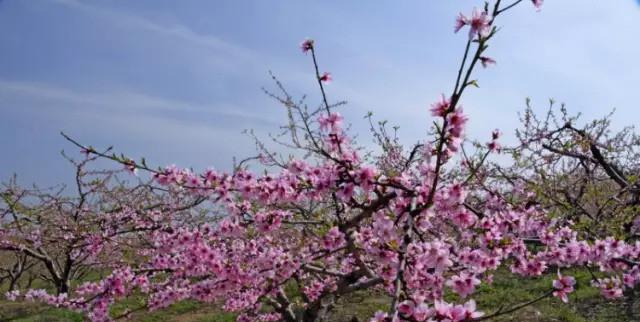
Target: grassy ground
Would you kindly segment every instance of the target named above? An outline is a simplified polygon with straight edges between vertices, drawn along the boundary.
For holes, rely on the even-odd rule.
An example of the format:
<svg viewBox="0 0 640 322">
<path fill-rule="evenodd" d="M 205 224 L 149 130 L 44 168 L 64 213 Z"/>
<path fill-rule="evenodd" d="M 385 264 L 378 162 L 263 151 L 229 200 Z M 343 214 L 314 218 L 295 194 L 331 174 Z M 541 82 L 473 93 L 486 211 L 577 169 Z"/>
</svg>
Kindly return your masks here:
<svg viewBox="0 0 640 322">
<path fill-rule="evenodd" d="M 185 322 L 228 322 L 235 321 L 234 315 L 227 313 L 222 313 L 216 310 L 188 301 L 175 304 L 164 310 L 153 312 L 143 312 L 134 315 L 129 321 L 144 322 L 162 322 L 166 321 Z M 45 306 L 23 303 L 0 302 L 0 322 L 80 322 L 84 321 L 83 316 L 77 313 L 71 312 L 66 310 L 51 308 Z"/>
<path fill-rule="evenodd" d="M 576 291 L 570 295 L 570 304 L 565 304 L 554 298 L 545 299 L 533 305 L 509 315 L 504 315 L 492 321 L 549 322 L 555 321 L 572 322 L 617 322 L 640 321 L 640 315 L 632 316 L 627 315 L 627 308 L 623 301 L 605 301 L 596 289 L 589 287 L 590 275 L 584 271 L 572 271 L 578 282 Z M 494 285 L 481 287 L 475 295 L 479 308 L 490 314 L 501 307 L 508 308 L 514 305 L 531 300 L 545 293 L 551 286 L 552 275 L 534 279 L 513 279 L 507 274 L 496 274 Z M 220 312 L 211 307 L 189 301 L 185 301 L 158 312 L 142 312 L 132 316 L 131 321 L 146 322 L 174 321 L 179 322 L 219 322 L 234 321 L 233 315 Z M 31 322 L 83 322 L 82 316 L 68 311 L 31 304 L 20 303 L 0 302 L 0 321 Z M 384 297 L 376 295 L 358 294 L 349 298 L 341 299 L 336 308 L 335 313 L 331 318 L 331 322 L 349 321 L 354 315 L 365 319 L 378 309 L 386 309 L 389 303 Z M 639 308 L 633 308 L 636 313 L 640 312 Z M 451 299 L 455 299 L 455 295 L 450 295 Z"/>
</svg>

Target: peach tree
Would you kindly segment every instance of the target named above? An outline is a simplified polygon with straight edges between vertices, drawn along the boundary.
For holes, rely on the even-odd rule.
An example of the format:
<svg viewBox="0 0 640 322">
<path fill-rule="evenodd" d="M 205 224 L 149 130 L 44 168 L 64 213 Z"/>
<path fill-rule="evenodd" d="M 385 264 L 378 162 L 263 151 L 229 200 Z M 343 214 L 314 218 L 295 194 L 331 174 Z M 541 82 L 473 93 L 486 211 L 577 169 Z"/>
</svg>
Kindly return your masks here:
<svg viewBox="0 0 640 322">
<path fill-rule="evenodd" d="M 496 19 L 524 1 L 505 2 L 496 0 L 455 19 L 455 31 L 467 30 L 465 47 L 452 91 L 433 102 L 430 111 L 435 120 L 428 139 L 409 147 L 400 145 L 395 133 L 382 124 L 370 127 L 380 150 L 368 153 L 356 144 L 337 108 L 343 103 L 330 103 L 326 87 L 332 75 L 319 69 L 317 44 L 308 38 L 300 47 L 311 60 L 323 103 L 316 110 L 293 98 L 277 80 L 278 93 L 268 93 L 283 104 L 288 114 L 287 135 L 275 139 L 302 157 L 291 157 L 270 151 L 258 140 L 259 159 L 266 172 L 251 172 L 246 159 L 229 172 L 210 170 L 200 173 L 175 167 L 153 168 L 123 156 L 111 155 L 69 139 L 91 157 L 102 157 L 121 163 L 127 170 L 151 173 L 157 187 L 205 198 L 212 212 L 224 212 L 222 220 L 208 224 L 138 232 L 149 244 L 137 251 L 139 261 L 111 266 L 110 275 L 98 281 L 86 282 L 55 296 L 39 289 L 8 294 L 13 299 L 28 298 L 84 312 L 93 322 L 124 318 L 138 310 L 156 310 L 186 299 L 210 304 L 238 314 L 238 321 L 326 321 L 341 298 L 357 293 L 389 299 L 387 307 L 371 317 L 372 321 L 479 321 L 510 313 L 551 296 L 567 303 L 576 281 L 564 273 L 568 267 L 594 267 L 602 272 L 592 283 L 609 299 L 621 297 L 625 288 L 633 287 L 640 277 L 640 244 L 609 238 L 586 238 L 578 234 L 569 222 L 557 221 L 535 202 L 530 202 L 534 196 L 521 184 L 479 185 L 478 170 L 490 154 L 500 152 L 499 131 L 493 132 L 489 141 L 472 156 L 460 157 L 467 119 L 461 104 L 465 92 L 478 85 L 472 73 L 479 66 L 488 67 L 496 61 L 487 55 L 488 46 L 498 31 Z M 472 297 L 481 283 L 491 284 L 493 272 L 504 266 L 517 278 L 557 272 L 557 278 L 536 299 L 492 312 L 481 312 Z M 142 305 L 112 315 L 111 305 L 128 297 L 142 298 Z M 543 1 L 531 1 L 538 9 Z"/>
</svg>

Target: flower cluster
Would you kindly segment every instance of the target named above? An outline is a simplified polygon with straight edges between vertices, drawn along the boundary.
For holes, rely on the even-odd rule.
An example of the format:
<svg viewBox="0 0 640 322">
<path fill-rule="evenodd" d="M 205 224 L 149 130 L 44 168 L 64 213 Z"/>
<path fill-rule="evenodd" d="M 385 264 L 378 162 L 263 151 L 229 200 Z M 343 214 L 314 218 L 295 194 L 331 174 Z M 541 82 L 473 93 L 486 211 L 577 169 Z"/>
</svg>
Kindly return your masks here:
<svg viewBox="0 0 640 322">
<path fill-rule="evenodd" d="M 469 26 L 469 39 L 473 39 L 475 37 L 482 38 L 486 37 L 490 34 L 491 28 L 491 19 L 486 11 L 481 11 L 477 9 L 474 9 L 470 18 L 461 13 L 459 15 L 456 19 L 455 27 L 454 28 L 455 32 L 459 31 L 465 26 Z"/>
<path fill-rule="evenodd" d="M 568 294 L 574 291 L 575 279 L 570 276 L 562 276 L 558 271 L 558 279 L 553 281 L 553 286 L 555 290 L 553 293 L 553 295 L 559 298 L 566 303 L 568 302 Z"/>
</svg>

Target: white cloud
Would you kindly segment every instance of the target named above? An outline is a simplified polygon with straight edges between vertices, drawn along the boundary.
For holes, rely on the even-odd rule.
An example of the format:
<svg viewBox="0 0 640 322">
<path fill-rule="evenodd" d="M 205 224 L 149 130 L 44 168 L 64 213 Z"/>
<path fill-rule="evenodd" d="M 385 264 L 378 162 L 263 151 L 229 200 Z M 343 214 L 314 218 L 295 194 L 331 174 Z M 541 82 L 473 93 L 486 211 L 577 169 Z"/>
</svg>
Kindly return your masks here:
<svg viewBox="0 0 640 322">
<path fill-rule="evenodd" d="M 247 110 L 236 107 L 216 105 L 212 106 L 203 106 L 149 95 L 141 93 L 123 91 L 106 93 L 83 93 L 64 88 L 43 84 L 0 80 L 0 96 L 9 97 L 21 97 L 33 100 L 45 100 L 50 104 L 35 108 L 41 112 L 45 109 L 49 108 L 64 109 L 68 111 L 82 111 L 92 113 L 102 113 L 112 116 L 120 116 L 124 118 L 128 115 L 137 114 L 159 117 L 164 112 L 168 112 L 184 114 L 195 114 L 198 119 L 208 116 L 215 117 L 224 117 L 248 120 L 253 123 L 276 124 L 278 120 L 267 114 L 257 114 L 245 112 Z M 0 108 L 12 108 L 6 105 L 0 105 Z"/>
<path fill-rule="evenodd" d="M 142 17 L 123 12 L 91 5 L 84 2 L 73 0 L 55 0 L 54 2 L 58 3 L 72 9 L 81 11 L 101 18 L 110 20 L 120 26 L 124 25 L 130 28 L 140 29 L 156 33 L 163 36 L 177 39 L 194 46 L 199 46 L 217 52 L 225 54 L 237 61 L 245 61 L 256 62 L 254 53 L 248 49 L 232 44 L 212 35 L 199 34 L 183 24 L 163 25 Z"/>
</svg>

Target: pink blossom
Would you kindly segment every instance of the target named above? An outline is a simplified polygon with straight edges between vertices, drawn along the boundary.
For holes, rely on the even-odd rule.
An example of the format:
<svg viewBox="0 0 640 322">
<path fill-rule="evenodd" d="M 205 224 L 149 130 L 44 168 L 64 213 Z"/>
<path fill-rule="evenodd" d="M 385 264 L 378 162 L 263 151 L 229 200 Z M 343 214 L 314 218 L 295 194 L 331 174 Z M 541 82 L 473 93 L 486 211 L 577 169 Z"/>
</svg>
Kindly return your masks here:
<svg viewBox="0 0 640 322">
<path fill-rule="evenodd" d="M 388 316 L 389 315 L 385 312 L 381 311 L 377 311 L 374 315 L 374 317 L 369 321 L 372 322 L 384 322 L 387 320 Z"/>
<path fill-rule="evenodd" d="M 137 175 L 137 166 L 134 160 L 125 160 L 124 162 L 124 166 L 125 170 L 126 170 L 132 174 Z"/>
<path fill-rule="evenodd" d="M 457 225 L 461 227 L 466 228 L 471 226 L 476 222 L 477 218 L 477 216 L 470 212 L 465 209 L 462 210 L 458 211 L 456 211 L 452 216 L 452 221 Z"/>
<path fill-rule="evenodd" d="M 323 244 L 326 249 L 330 250 L 334 250 L 339 248 L 344 245 L 345 241 L 344 234 L 340 231 L 338 227 L 334 226 L 328 232 L 324 237 L 323 240 Z"/>
<path fill-rule="evenodd" d="M 313 49 L 314 44 L 314 40 L 310 39 L 305 39 L 300 45 L 300 47 L 303 53 L 307 53 L 309 51 Z"/>
<path fill-rule="evenodd" d="M 435 307 L 435 316 L 438 321 L 446 321 L 450 322 L 465 321 L 470 321 L 478 318 L 484 315 L 484 313 L 476 310 L 476 304 L 474 300 L 470 300 L 463 305 L 454 305 L 441 301 L 435 301 L 434 305 Z"/>
<path fill-rule="evenodd" d="M 543 4 L 544 0 L 532 0 L 532 2 L 534 5 L 536 9 L 540 10 Z"/>
<path fill-rule="evenodd" d="M 339 112 L 333 112 L 328 115 L 321 114 L 318 118 L 318 122 L 322 131 L 329 131 L 332 133 L 337 133 L 341 131 L 341 127 L 343 119 Z"/>
<path fill-rule="evenodd" d="M 428 318 L 433 315 L 433 311 L 430 309 L 426 303 L 420 303 L 420 304 L 416 306 L 413 313 L 413 317 L 416 321 L 420 322 L 424 321 Z"/>
<path fill-rule="evenodd" d="M 91 157 L 89 156 L 95 151 L 92 148 L 81 148 L 80 152 L 87 158 Z"/>
<path fill-rule="evenodd" d="M 446 98 L 444 94 L 442 94 L 440 100 L 437 102 L 432 104 L 430 109 L 433 116 L 440 117 L 444 117 L 448 111 L 450 107 L 450 100 Z"/>
<path fill-rule="evenodd" d="M 465 303 L 463 307 L 464 307 L 465 312 L 464 313 L 465 319 L 470 320 L 476 319 L 480 317 L 484 316 L 484 312 L 478 311 L 477 312 L 476 306 L 476 302 L 473 300 L 469 300 L 469 301 Z"/>
<path fill-rule="evenodd" d="M 603 296 L 608 299 L 615 299 L 619 298 L 623 296 L 622 284 L 621 280 L 617 277 L 607 278 L 599 279 L 593 284 L 598 287 L 599 287 Z"/>
<path fill-rule="evenodd" d="M 435 301 L 434 304 L 434 308 L 436 317 L 440 319 L 449 318 L 451 318 L 450 310 L 451 311 L 453 307 L 450 304 L 443 301 Z"/>
<path fill-rule="evenodd" d="M 487 142 L 487 146 L 491 152 L 500 152 L 500 151 L 502 147 L 498 141 L 499 137 L 501 136 L 501 132 L 497 129 L 495 129 L 492 133 L 492 139 L 488 144 Z"/>
<path fill-rule="evenodd" d="M 372 185 L 374 184 L 376 175 L 375 170 L 371 167 L 362 167 L 358 172 L 355 179 L 357 184 L 361 186 L 363 190 L 368 192 L 372 189 Z"/>
<path fill-rule="evenodd" d="M 454 112 L 448 114 L 447 119 L 449 123 L 449 132 L 452 136 L 457 137 L 461 136 L 465 125 L 468 119 L 463 112 L 462 107 L 458 107 Z"/>
<path fill-rule="evenodd" d="M 398 312 L 407 317 L 413 316 L 415 308 L 415 303 L 409 299 L 398 304 Z"/>
<path fill-rule="evenodd" d="M 281 212 L 277 211 L 272 211 L 268 212 L 258 212 L 254 217 L 259 230 L 262 232 L 269 232 L 277 229 L 281 226 L 282 219 L 285 215 Z"/>
<path fill-rule="evenodd" d="M 490 19 L 488 15 L 484 10 L 482 11 L 474 8 L 471 18 L 468 23 L 470 25 L 469 36 L 470 39 L 474 38 L 476 34 L 480 37 L 485 37 L 489 35 L 491 28 L 490 23 Z"/>
<path fill-rule="evenodd" d="M 319 78 L 320 81 L 325 83 L 329 83 L 333 80 L 332 75 L 328 72 L 324 72 Z"/>
<path fill-rule="evenodd" d="M 568 294 L 574 291 L 575 279 L 570 276 L 562 276 L 558 270 L 558 279 L 553 281 L 553 286 L 555 290 L 553 293 L 553 296 L 560 298 L 563 302 L 568 303 Z"/>
<path fill-rule="evenodd" d="M 485 282 L 489 285 L 493 284 L 494 276 L 493 274 L 490 274 L 485 277 Z"/>
<path fill-rule="evenodd" d="M 495 65 L 496 63 L 496 62 L 493 58 L 485 56 L 480 56 L 479 59 L 484 69 L 490 65 Z"/>
<path fill-rule="evenodd" d="M 492 141 L 487 143 L 487 148 L 492 152 L 500 152 L 502 147 L 497 141 Z"/>
<path fill-rule="evenodd" d="M 640 277 L 637 271 L 633 272 L 631 272 L 629 273 L 623 274 L 623 281 L 624 285 L 630 288 L 634 288 L 637 283 Z"/>
<path fill-rule="evenodd" d="M 308 286 L 304 288 L 304 292 L 307 297 L 312 301 L 314 301 L 320 297 L 325 288 L 325 284 L 321 282 L 316 280 Z"/>
<path fill-rule="evenodd" d="M 454 29 L 455 33 L 459 32 L 459 30 L 469 23 L 468 19 L 464 14 L 460 13 L 459 14 L 456 18 Z"/>
<path fill-rule="evenodd" d="M 458 275 L 453 276 L 448 282 L 447 280 L 447 286 L 451 287 L 452 291 L 464 298 L 476 291 L 474 288 L 482 282 L 474 276 L 476 275 L 467 272 L 463 272 Z"/>
<path fill-rule="evenodd" d="M 289 164 L 288 169 L 291 173 L 295 174 L 299 174 L 301 173 L 308 168 L 308 166 L 305 161 L 299 160 L 292 160 Z"/>
<path fill-rule="evenodd" d="M 14 290 L 5 293 L 5 298 L 9 301 L 15 301 L 20 295 L 20 290 Z"/>
</svg>

